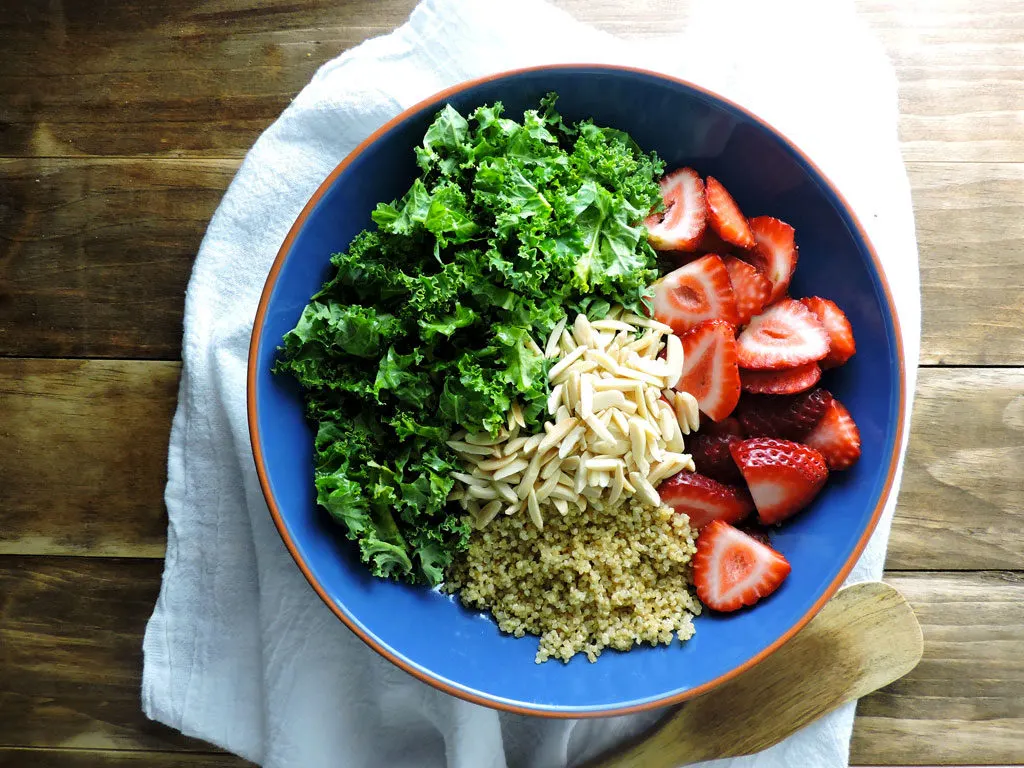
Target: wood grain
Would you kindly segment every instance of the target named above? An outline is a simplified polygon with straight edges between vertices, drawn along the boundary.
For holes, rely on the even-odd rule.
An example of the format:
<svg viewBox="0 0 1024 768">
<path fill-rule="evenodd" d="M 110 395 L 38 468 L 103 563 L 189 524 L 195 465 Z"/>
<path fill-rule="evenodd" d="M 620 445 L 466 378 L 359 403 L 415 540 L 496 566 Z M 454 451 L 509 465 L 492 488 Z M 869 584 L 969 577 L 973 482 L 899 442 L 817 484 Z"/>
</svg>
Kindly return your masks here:
<svg viewBox="0 0 1024 768">
<path fill-rule="evenodd" d="M 186 0 L 168 0 L 159 4 L 114 3 L 98 15 L 89 0 L 68 0 L 48 4 L 0 0 L 0 38 L 5 40 L 5 65 L 0 81 L 0 156 L 129 155 L 215 157 L 240 156 L 306 82 L 320 64 L 367 38 L 389 32 L 405 20 L 415 0 L 351 0 L 341 4 L 323 0 L 274 0 L 247 7 L 223 0 L 197 5 Z M 895 63 L 901 83 L 901 133 L 908 158 L 926 160 L 1024 161 L 1024 95 L 1018 14 L 1003 0 L 917 0 L 896 5 L 882 0 L 858 0 L 857 7 L 881 38 Z M 577 17 L 628 39 L 655 40 L 678 34 L 685 26 L 690 3 L 667 0 L 638 0 L 625 12 L 616 0 L 558 0 L 558 4 Z"/>
<path fill-rule="evenodd" d="M 209 746 L 189 739 L 167 727 L 148 720 L 141 711 L 140 696 L 143 630 L 158 593 L 163 564 L 157 560 L 110 560 L 71 558 L 0 557 L 0 734 L 0 745 L 135 749 L 196 749 L 209 752 Z"/>
<path fill-rule="evenodd" d="M 968 365 L 1024 365 L 1024 220 L 1019 213 L 1024 207 L 1024 164 L 990 164 L 911 163 L 907 165 L 911 181 L 920 253 L 923 317 L 922 363 Z"/>
<path fill-rule="evenodd" d="M 158 561 L 0 556 L 0 694 L 0 745 L 57 748 L 140 750 L 209 750 L 205 745 L 187 739 L 147 720 L 139 709 L 140 646 L 143 628 L 156 596 L 162 566 Z M 887 579 L 911 601 L 924 629 L 925 657 L 917 669 L 904 679 L 862 701 L 851 761 L 855 764 L 1008 764 L 1024 756 L 1024 699 L 1019 694 L 1024 681 L 1024 638 L 1018 630 L 1024 621 L 1024 576 L 1009 573 L 890 574 Z"/>
<path fill-rule="evenodd" d="M 0 360 L 0 477 L 5 477 L 5 503 L 0 506 L 0 553 L 148 557 L 162 557 L 166 522 L 162 499 L 168 431 L 176 397 L 177 362 Z M 1018 456 L 1024 455 L 1024 369 L 921 369 L 902 492 L 889 548 L 888 567 L 898 569 L 1024 569 L 1024 501 Z"/>
<path fill-rule="evenodd" d="M 0 351 L 0 355 L 121 357 L 171 359 L 179 358 L 184 288 L 207 223 L 237 167 L 237 160 L 174 161 L 39 159 L 0 161 Z M 1024 365 L 1024 233 L 1024 164 L 910 164 L 909 169 L 916 209 L 924 313 L 922 360 L 923 364 Z M 970 254 L 972 267 L 964 268 L 964 254 Z"/>
<path fill-rule="evenodd" d="M 0 508 L 0 552 L 122 555 L 162 557 L 166 533 L 166 518 L 162 501 L 170 423 L 176 398 L 179 365 L 72 360 L 36 360 L 4 359 L 0 361 L 0 476 L 3 486 Z"/>
<path fill-rule="evenodd" d="M 925 639 L 925 657 L 913 672 L 882 691 L 860 701 L 851 749 L 854 763 L 934 763 L 944 765 L 1014 764 L 1024 761 L 1024 638 L 1019 630 L 1024 624 L 1024 574 L 990 572 L 963 574 L 891 574 L 886 579 L 910 601 L 922 625 Z"/>
<path fill-rule="evenodd" d="M 185 286 L 206 225 L 236 169 L 238 161 L 197 161 L 189 163 L 121 160 L 0 160 L 0 355 L 179 357 Z"/>
<path fill-rule="evenodd" d="M 708 760 L 750 755 L 774 746 L 803 727 L 845 703 L 867 695 L 908 674 L 921 660 L 923 645 L 921 629 L 908 602 L 890 585 L 873 581 L 843 588 L 795 637 L 761 663 L 718 688 L 679 707 L 661 721 L 651 733 L 588 764 L 585 768 L 675 768 Z"/>
<path fill-rule="evenodd" d="M 1024 475 L 1019 458 L 1024 454 L 1024 369 L 922 369 L 920 375 L 901 496 L 889 546 L 887 567 L 905 569 L 1024 569 Z"/>
</svg>

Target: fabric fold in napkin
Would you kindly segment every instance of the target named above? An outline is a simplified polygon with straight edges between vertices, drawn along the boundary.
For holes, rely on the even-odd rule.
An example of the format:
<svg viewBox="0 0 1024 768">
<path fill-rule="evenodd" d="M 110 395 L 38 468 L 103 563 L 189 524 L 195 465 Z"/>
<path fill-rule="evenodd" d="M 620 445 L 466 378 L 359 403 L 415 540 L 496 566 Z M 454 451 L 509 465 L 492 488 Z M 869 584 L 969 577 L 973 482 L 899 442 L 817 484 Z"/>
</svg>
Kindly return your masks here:
<svg viewBox="0 0 1024 768">
<path fill-rule="evenodd" d="M 249 445 L 245 406 L 247 350 L 255 311 L 268 270 L 291 224 L 321 181 L 362 139 L 401 110 L 459 81 L 510 68 L 556 62 L 604 62 L 646 67 L 691 80 L 741 103 L 783 131 L 814 159 L 850 201 L 879 251 L 897 302 L 905 342 L 909 394 L 914 391 L 920 332 L 919 276 L 909 189 L 896 138 L 897 100 L 894 70 L 847 0 L 693 1 L 685 32 L 677 37 L 657 36 L 657 22 L 639 15 L 636 30 L 652 30 L 651 38 L 633 45 L 585 25 L 542 1 L 423 0 L 404 26 L 328 62 L 252 148 L 209 225 L 187 292 L 182 377 L 170 444 L 166 500 L 170 519 L 163 585 L 145 636 L 142 702 L 147 716 L 272 768 L 384 767 L 395 768 L 543 768 L 576 764 L 652 724 L 662 713 L 583 721 L 556 721 L 499 713 L 442 694 L 382 660 L 343 626 L 309 587 L 278 537 L 259 489 Z M 845 767 L 853 716 L 851 704 L 761 755 L 713 763 L 731 768 Z M 882 520 L 850 581 L 879 579 L 898 486 L 897 482 Z"/>
</svg>

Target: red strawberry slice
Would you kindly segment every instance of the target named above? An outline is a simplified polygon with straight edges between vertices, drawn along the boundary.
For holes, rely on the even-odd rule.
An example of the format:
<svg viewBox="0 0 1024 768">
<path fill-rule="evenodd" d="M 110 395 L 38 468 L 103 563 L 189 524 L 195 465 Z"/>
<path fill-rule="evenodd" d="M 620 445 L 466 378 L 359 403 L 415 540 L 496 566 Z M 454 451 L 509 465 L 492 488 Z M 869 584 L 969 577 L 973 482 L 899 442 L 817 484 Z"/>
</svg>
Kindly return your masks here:
<svg viewBox="0 0 1024 768">
<path fill-rule="evenodd" d="M 751 219 L 749 223 L 756 245 L 749 257 L 751 261 L 771 282 L 772 288 L 768 303 L 773 303 L 782 296 L 787 290 L 798 259 L 798 250 L 795 244 L 795 231 L 791 226 L 775 218 L 764 216 Z"/>
<path fill-rule="evenodd" d="M 710 421 L 703 422 L 700 427 L 700 433 L 712 436 L 734 435 L 739 437 L 743 437 L 747 436 L 739 421 L 736 418 L 728 417 L 718 422 Z"/>
<path fill-rule="evenodd" d="M 723 434 L 719 435 L 705 434 L 697 434 L 686 445 L 698 472 L 722 483 L 731 484 L 743 484 L 743 478 L 731 455 L 730 447 L 733 443 L 740 442 L 742 438 L 734 434 Z"/>
<path fill-rule="evenodd" d="M 753 501 L 745 488 L 727 485 L 698 473 L 687 471 L 683 471 L 662 482 L 658 487 L 658 493 L 663 503 L 671 507 L 678 513 L 686 514 L 689 518 L 691 528 L 695 530 L 701 529 L 713 520 L 722 520 L 728 522 L 736 522 L 746 517 L 754 511 Z"/>
<path fill-rule="evenodd" d="M 752 319 L 747 327 L 737 338 L 737 350 L 739 363 L 742 368 L 760 370 L 767 369 L 776 370 L 794 367 L 822 359 L 829 353 L 828 335 L 814 314 L 798 301 L 791 299 L 783 299 Z"/>
<path fill-rule="evenodd" d="M 707 207 L 704 185 L 699 175 L 692 168 L 681 168 L 663 177 L 659 183 L 665 210 L 650 214 L 645 221 L 650 243 L 655 249 L 673 251 L 694 251 L 706 227 Z"/>
<path fill-rule="evenodd" d="M 702 531 L 697 543 L 697 551 L 693 558 L 693 577 L 697 595 L 706 606 L 717 611 L 733 611 L 753 604 L 777 590 L 792 570 L 790 564 L 781 554 L 723 521 L 717 520 L 708 524 Z"/>
<path fill-rule="evenodd" d="M 837 470 L 847 469 L 857 462 L 861 454 L 861 440 L 859 430 L 848 410 L 837 400 L 833 399 L 823 417 L 816 426 L 804 439 L 805 444 L 819 451 L 824 457 L 830 469 Z"/>
<path fill-rule="evenodd" d="M 774 370 L 741 370 L 741 382 L 743 390 L 751 393 L 783 395 L 794 394 L 810 389 L 821 380 L 821 369 L 817 362 L 810 362 L 790 369 Z"/>
<path fill-rule="evenodd" d="M 762 525 L 754 519 L 743 521 L 743 522 L 736 526 L 738 530 L 756 540 L 766 546 L 771 546 L 770 532 L 770 528 Z"/>
<path fill-rule="evenodd" d="M 754 315 L 759 314 L 765 306 L 771 293 L 771 283 L 759 270 L 750 264 L 734 256 L 728 256 L 722 259 L 728 273 L 735 297 L 737 314 L 737 325 L 746 325 Z"/>
<path fill-rule="evenodd" d="M 778 523 L 806 507 L 822 488 L 829 474 L 825 459 L 817 450 L 795 442 L 770 438 L 753 438 L 731 446 L 732 454 L 744 477 L 758 512 L 758 519 L 765 524 Z"/>
<path fill-rule="evenodd" d="M 706 180 L 706 196 L 709 214 L 709 226 L 725 241 L 745 249 L 754 248 L 755 240 L 747 220 L 732 197 L 722 184 L 712 176 L 708 176 Z"/>
<path fill-rule="evenodd" d="M 830 352 L 821 362 L 821 367 L 826 369 L 842 365 L 855 353 L 856 349 L 852 327 L 846 316 L 838 306 L 830 300 L 819 297 L 801 298 L 802 303 L 812 311 L 822 324 L 830 339 Z"/>
<path fill-rule="evenodd" d="M 735 411 L 746 437 L 772 437 L 800 442 L 822 419 L 833 400 L 831 393 L 821 387 L 790 396 L 754 395 L 744 395 Z"/>
<path fill-rule="evenodd" d="M 697 245 L 696 250 L 701 253 L 730 254 L 736 251 L 743 252 L 734 245 L 723 240 L 712 228 L 708 227 L 705 231 Z"/>
<path fill-rule="evenodd" d="M 672 327 L 676 333 L 683 333 L 695 327 L 706 320 L 717 319 L 733 324 L 736 320 L 736 304 L 728 273 L 720 257 L 713 254 L 708 254 L 667 274 L 654 284 L 653 310 L 656 319 Z"/>
<path fill-rule="evenodd" d="M 683 373 L 675 389 L 688 392 L 696 399 L 701 411 L 713 420 L 718 421 L 730 415 L 739 400 L 740 390 L 740 379 L 736 356 L 736 345 L 733 326 L 723 320 L 709 320 L 680 337 L 684 352 Z"/>
</svg>

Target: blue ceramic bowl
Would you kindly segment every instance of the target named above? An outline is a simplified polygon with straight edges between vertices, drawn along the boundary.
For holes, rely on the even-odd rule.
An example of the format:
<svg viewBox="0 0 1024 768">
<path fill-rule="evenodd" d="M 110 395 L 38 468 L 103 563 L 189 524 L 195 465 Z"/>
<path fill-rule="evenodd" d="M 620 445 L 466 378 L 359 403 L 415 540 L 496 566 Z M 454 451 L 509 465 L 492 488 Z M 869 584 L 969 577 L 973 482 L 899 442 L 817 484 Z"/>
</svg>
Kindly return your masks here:
<svg viewBox="0 0 1024 768">
<path fill-rule="evenodd" d="M 763 659 L 808 622 L 839 586 L 861 552 L 878 519 L 892 483 L 906 404 L 901 343 L 893 302 L 872 246 L 845 201 L 811 161 L 778 132 L 735 104 L 688 83 L 647 72 L 602 66 L 572 65 L 514 71 L 459 85 L 412 107 L 381 128 L 334 170 L 306 206 L 284 243 L 269 276 L 256 317 L 249 362 L 248 411 L 255 462 L 271 513 L 287 546 L 315 590 L 346 625 L 375 650 L 417 677 L 447 692 L 484 705 L 530 714 L 571 717 L 620 714 L 677 702 L 706 691 Z M 289 378 L 270 373 L 277 346 L 328 274 L 328 254 L 345 248 L 353 236 L 371 224 L 370 214 L 377 203 L 400 197 L 417 174 L 413 151 L 438 109 L 446 102 L 463 111 L 501 99 L 509 116 L 518 116 L 550 90 L 559 93 L 558 108 L 571 120 L 586 118 L 627 131 L 647 150 L 655 150 L 671 168 L 688 164 L 723 181 L 747 215 L 776 215 L 796 227 L 801 259 L 792 284 L 792 294 L 831 297 L 849 314 L 859 351 L 847 366 L 827 373 L 823 383 L 849 407 L 863 434 L 863 457 L 851 471 L 835 474 L 811 507 L 777 531 L 773 543 L 793 565 L 792 574 L 777 593 L 752 609 L 726 615 L 705 615 L 696 620 L 696 636 L 684 644 L 605 653 L 592 665 L 581 654 L 565 665 L 555 661 L 535 665 L 536 640 L 502 635 L 493 622 L 437 592 L 373 579 L 358 561 L 339 527 L 316 505 L 311 471 L 313 434 L 304 419 L 300 393 Z"/>
</svg>

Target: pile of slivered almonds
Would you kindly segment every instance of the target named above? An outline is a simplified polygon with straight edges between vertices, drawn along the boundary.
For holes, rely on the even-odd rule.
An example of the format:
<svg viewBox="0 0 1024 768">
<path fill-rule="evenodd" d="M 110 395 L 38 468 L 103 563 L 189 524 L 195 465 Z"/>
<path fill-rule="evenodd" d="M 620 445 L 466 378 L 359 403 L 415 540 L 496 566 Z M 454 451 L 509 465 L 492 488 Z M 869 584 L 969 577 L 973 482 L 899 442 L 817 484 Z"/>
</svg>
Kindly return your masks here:
<svg viewBox="0 0 1024 768">
<path fill-rule="evenodd" d="M 569 330 L 565 317 L 554 327 L 543 353 L 554 361 L 548 373 L 551 388 L 544 431 L 528 435 L 521 408 L 514 403 L 506 428 L 498 434 L 459 432 L 448 443 L 463 461 L 465 472 L 454 473 L 456 483 L 449 500 L 458 501 L 479 528 L 485 527 L 500 511 L 510 516 L 525 510 L 539 530 L 551 508 L 565 516 L 571 503 L 584 512 L 588 507 L 601 510 L 633 495 L 653 507 L 660 505 L 656 484 L 684 469 L 694 470 L 690 456 L 684 453 L 684 437 L 697 429 L 699 414 L 695 397 L 672 389 L 682 374 L 683 348 L 669 326 L 614 308 L 605 318 L 592 322 L 580 313 Z"/>
</svg>

